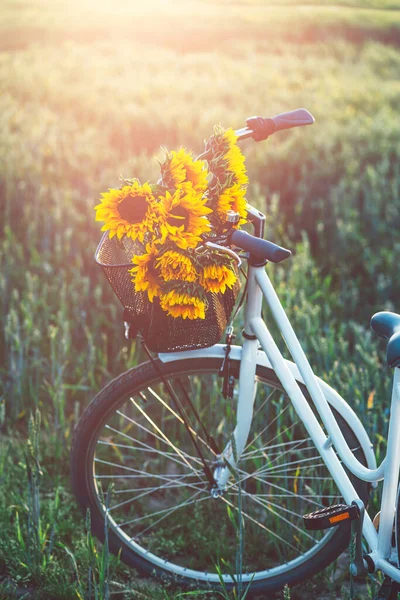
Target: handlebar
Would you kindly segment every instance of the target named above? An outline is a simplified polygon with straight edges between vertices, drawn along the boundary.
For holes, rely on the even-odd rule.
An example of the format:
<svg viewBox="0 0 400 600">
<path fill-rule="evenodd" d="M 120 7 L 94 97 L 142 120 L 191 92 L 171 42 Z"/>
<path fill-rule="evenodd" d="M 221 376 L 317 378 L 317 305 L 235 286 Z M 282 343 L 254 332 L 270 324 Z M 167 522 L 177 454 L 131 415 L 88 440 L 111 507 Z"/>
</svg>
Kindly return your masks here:
<svg viewBox="0 0 400 600">
<path fill-rule="evenodd" d="M 258 142 L 266 139 L 272 134 L 278 131 L 300 126 L 310 125 L 315 122 L 314 117 L 305 108 L 302 108 L 279 114 L 271 118 L 255 117 L 251 117 L 246 120 L 247 127 L 236 130 L 238 141 L 251 137 Z"/>
<path fill-rule="evenodd" d="M 250 253 L 251 259 L 260 262 L 267 260 L 274 263 L 278 263 L 291 256 L 291 251 L 264 239 L 259 238 L 252 235 L 243 230 L 233 230 L 228 237 L 229 243 L 242 249 Z"/>
</svg>

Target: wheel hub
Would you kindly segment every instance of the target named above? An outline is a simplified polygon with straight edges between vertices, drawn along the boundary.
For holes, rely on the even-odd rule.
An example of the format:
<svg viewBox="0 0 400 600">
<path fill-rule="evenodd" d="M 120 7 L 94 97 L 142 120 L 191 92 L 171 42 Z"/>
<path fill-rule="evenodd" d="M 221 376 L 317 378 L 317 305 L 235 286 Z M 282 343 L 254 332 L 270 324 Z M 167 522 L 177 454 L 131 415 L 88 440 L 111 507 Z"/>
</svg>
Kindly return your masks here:
<svg viewBox="0 0 400 600">
<path fill-rule="evenodd" d="M 213 474 L 215 485 L 211 488 L 210 492 L 212 497 L 216 499 L 220 497 L 224 494 L 226 487 L 224 486 L 220 486 L 218 483 L 222 474 L 223 470 L 226 469 L 225 462 L 220 455 L 213 464 L 214 469 Z"/>
</svg>

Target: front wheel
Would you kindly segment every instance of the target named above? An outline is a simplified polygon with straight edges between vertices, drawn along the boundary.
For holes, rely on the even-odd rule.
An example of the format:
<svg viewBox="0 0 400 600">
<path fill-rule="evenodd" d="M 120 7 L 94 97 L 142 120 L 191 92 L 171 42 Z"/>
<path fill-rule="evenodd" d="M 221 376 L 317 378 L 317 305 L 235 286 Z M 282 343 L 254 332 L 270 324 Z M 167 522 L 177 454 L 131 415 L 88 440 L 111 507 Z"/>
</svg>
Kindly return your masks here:
<svg viewBox="0 0 400 600">
<path fill-rule="evenodd" d="M 319 508 L 340 502 L 340 494 L 272 369 L 258 366 L 256 375 L 257 389 L 252 426 L 246 447 L 224 494 L 216 498 L 212 495 L 204 464 L 213 472 L 218 463 L 218 456 L 230 439 L 236 423 L 236 384 L 233 400 L 226 400 L 221 396 L 220 358 L 201 358 L 143 364 L 126 372 L 114 380 L 99 393 L 85 411 L 75 433 L 72 454 L 72 477 L 74 492 L 83 510 L 90 509 L 94 534 L 104 541 L 105 520 L 107 515 L 109 547 L 115 553 L 121 552 L 122 560 L 143 574 L 168 576 L 182 584 L 219 586 L 218 567 L 228 589 L 234 585 L 231 574 L 236 572 L 239 552 L 242 560 L 242 581 L 244 586 L 251 582 L 251 591 L 256 594 L 280 590 L 286 583 L 292 585 L 311 576 L 331 563 L 348 545 L 350 530 L 348 524 L 322 532 L 308 532 L 303 525 L 302 516 Z M 358 459 L 365 463 L 365 459 L 355 434 L 340 416 L 336 415 L 344 436 Z M 366 505 L 369 486 L 364 481 L 352 480 L 360 496 Z M 231 361 L 232 376 L 237 383 L 240 362 Z M 238 541 L 239 511 L 245 528 L 242 541 Z M 190 434 L 184 423 L 183 413 L 189 424 Z M 173 388 L 175 400 L 170 395 Z"/>
</svg>

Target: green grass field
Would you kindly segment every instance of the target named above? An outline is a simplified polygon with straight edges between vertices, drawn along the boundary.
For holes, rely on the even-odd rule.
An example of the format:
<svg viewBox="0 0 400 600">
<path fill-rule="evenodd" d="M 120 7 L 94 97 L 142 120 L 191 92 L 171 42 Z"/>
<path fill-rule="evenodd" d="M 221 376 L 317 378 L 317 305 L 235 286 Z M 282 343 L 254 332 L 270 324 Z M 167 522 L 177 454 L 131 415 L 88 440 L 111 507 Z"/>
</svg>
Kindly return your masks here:
<svg viewBox="0 0 400 600">
<path fill-rule="evenodd" d="M 345 397 L 364 421 L 381 459 L 387 423 L 390 374 L 384 363 L 384 345 L 374 340 L 368 326 L 370 315 L 382 309 L 399 310 L 400 279 L 397 272 L 400 249 L 400 119 L 400 2 L 394 0 L 314 1 L 300 3 L 290 0 L 195 1 L 99 2 L 62 3 L 39 0 L 4 0 L 0 7 L 0 322 L 0 440 L 0 598 L 15 599 L 22 587 L 39 600 L 89 597 L 89 568 L 101 569 L 70 491 L 68 456 L 74 425 L 91 398 L 110 379 L 141 359 L 140 351 L 123 339 L 120 306 L 92 257 L 100 236 L 93 209 L 102 191 L 118 185 L 120 174 L 145 181 L 157 178 L 161 144 L 172 150 L 182 145 L 199 152 L 216 122 L 239 129 L 252 114 L 267 116 L 304 106 L 317 118 L 314 126 L 278 134 L 264 144 L 244 143 L 250 180 L 248 201 L 267 213 L 267 237 L 294 250 L 291 261 L 268 269 L 315 370 Z M 174 598 L 178 593 L 169 588 L 150 587 L 115 561 L 111 565 L 111 580 L 134 591 L 125 598 Z M 41 414 L 40 471 L 34 476 L 35 459 L 26 455 L 29 415 L 39 408 Z M 41 504 L 41 550 L 46 549 L 47 561 L 38 561 L 38 547 L 29 546 L 28 530 L 36 523 L 31 501 L 34 495 Z M 306 598 L 317 589 L 334 589 L 330 573 L 292 592 L 292 598 Z"/>
</svg>

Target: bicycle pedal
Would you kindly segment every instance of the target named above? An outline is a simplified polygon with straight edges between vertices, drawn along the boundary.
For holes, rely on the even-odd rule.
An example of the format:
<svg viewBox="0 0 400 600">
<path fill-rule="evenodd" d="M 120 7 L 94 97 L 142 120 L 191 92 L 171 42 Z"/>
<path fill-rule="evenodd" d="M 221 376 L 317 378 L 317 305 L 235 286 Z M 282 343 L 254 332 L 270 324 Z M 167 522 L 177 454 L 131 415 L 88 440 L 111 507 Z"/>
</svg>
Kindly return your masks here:
<svg viewBox="0 0 400 600">
<path fill-rule="evenodd" d="M 303 516 L 304 523 L 307 530 L 322 530 L 339 525 L 345 521 L 350 521 L 359 518 L 359 509 L 355 504 L 351 505 L 339 504 L 328 507 L 326 507 Z"/>
</svg>

